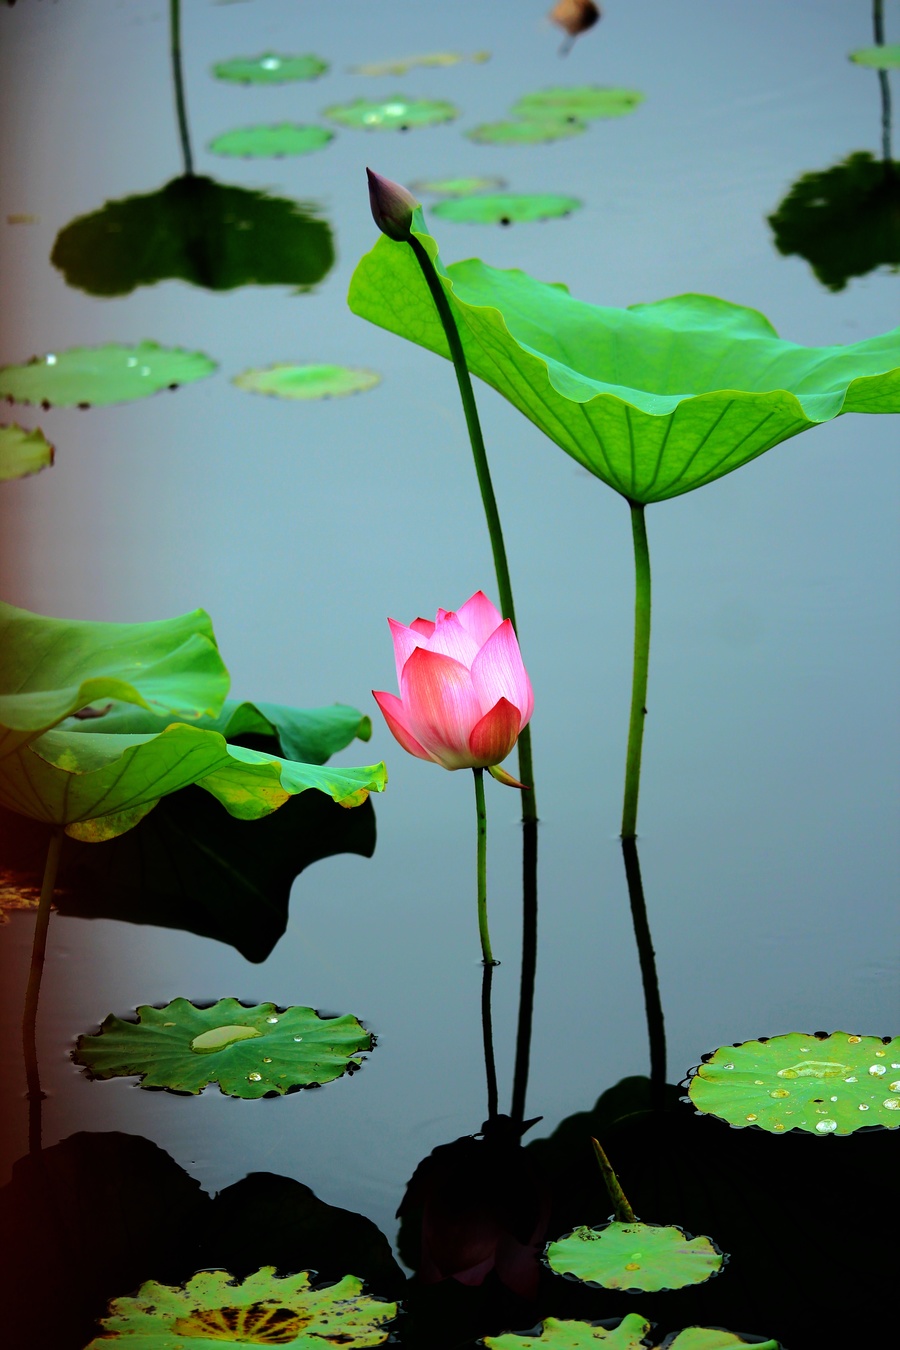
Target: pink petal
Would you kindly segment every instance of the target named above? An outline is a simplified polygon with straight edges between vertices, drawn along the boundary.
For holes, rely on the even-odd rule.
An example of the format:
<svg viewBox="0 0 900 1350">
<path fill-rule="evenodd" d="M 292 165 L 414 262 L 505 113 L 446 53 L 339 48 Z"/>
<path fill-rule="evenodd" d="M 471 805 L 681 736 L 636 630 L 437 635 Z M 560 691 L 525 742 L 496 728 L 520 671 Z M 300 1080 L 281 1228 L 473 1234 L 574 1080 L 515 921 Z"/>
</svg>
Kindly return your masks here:
<svg viewBox="0 0 900 1350">
<path fill-rule="evenodd" d="M 520 716 L 519 709 L 502 697 L 497 703 L 474 727 L 469 738 L 469 747 L 476 766 L 486 767 L 498 764 L 509 754 L 516 742 L 520 728 Z"/>
<path fill-rule="evenodd" d="M 480 644 L 466 631 L 455 613 L 448 613 L 437 620 L 433 634 L 427 644 L 429 650 L 447 655 L 458 661 L 469 669 L 478 652 Z"/>
<path fill-rule="evenodd" d="M 459 619 L 463 626 L 475 639 L 479 647 L 483 646 L 489 637 L 503 622 L 502 615 L 480 589 L 457 611 Z"/>
<path fill-rule="evenodd" d="M 418 648 L 410 656 L 404 667 L 401 679 L 401 693 L 404 711 L 413 734 L 432 756 L 449 769 L 474 766 L 468 743 L 470 732 L 481 716 L 481 708 L 474 691 L 468 669 L 459 662 L 444 654 Z"/>
<path fill-rule="evenodd" d="M 412 627 L 407 627 L 389 617 L 388 621 L 393 642 L 398 684 L 405 664 L 414 649 L 418 647 L 428 645 L 427 637 Z"/>
<path fill-rule="evenodd" d="M 418 633 L 425 637 L 429 637 L 433 634 L 435 627 L 435 622 L 419 617 L 412 621 L 409 626 L 413 631 Z"/>
<path fill-rule="evenodd" d="M 507 699 L 520 710 L 521 717 L 519 730 L 529 722 L 533 709 L 533 695 L 529 678 L 523 664 L 514 630 L 510 621 L 506 619 L 487 640 L 472 665 L 472 680 L 483 707 L 492 707 L 501 698 Z"/>
<path fill-rule="evenodd" d="M 396 695 L 381 691 L 372 691 L 374 696 L 392 734 L 402 747 L 410 753 L 418 757 L 433 761 L 434 757 L 423 748 L 412 734 L 407 725 L 406 715 L 401 701 Z"/>
</svg>

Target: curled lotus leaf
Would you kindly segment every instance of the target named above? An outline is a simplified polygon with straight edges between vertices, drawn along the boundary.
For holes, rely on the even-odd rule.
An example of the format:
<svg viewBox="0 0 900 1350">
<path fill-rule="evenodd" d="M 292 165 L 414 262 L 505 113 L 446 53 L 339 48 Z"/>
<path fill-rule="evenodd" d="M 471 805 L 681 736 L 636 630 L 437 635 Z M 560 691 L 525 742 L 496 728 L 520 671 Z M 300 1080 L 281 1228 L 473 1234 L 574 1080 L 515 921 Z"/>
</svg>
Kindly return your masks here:
<svg viewBox="0 0 900 1350">
<path fill-rule="evenodd" d="M 14 423 L 0 425 L 0 482 L 28 476 L 54 464 L 54 448 L 39 428 L 27 429 Z"/>
<path fill-rule="evenodd" d="M 477 143 L 506 145 L 511 144 L 532 144 L 547 143 L 579 135 L 587 129 L 587 124 L 579 120 L 545 117 L 504 121 L 476 126 L 465 133 L 469 139 Z"/>
<path fill-rule="evenodd" d="M 505 180 L 495 176 L 460 176 L 462 177 L 421 180 L 410 183 L 410 191 L 451 197 L 462 196 L 484 191 L 498 191 L 506 187 Z"/>
<path fill-rule="evenodd" d="M 322 1017 L 310 1007 L 298 1006 L 280 1009 L 273 1002 L 246 1007 L 233 998 L 222 999 L 205 1009 L 180 997 L 161 1008 L 144 1005 L 137 1009 L 138 1021 L 123 1020 L 111 1014 L 102 1022 L 99 1034 L 79 1036 L 72 1058 L 95 1079 L 140 1076 L 142 1086 L 195 1094 L 215 1082 L 226 1095 L 250 1099 L 330 1082 L 360 1065 L 359 1053 L 371 1050 L 375 1040 L 354 1016 Z"/>
<path fill-rule="evenodd" d="M 323 148 L 334 139 L 334 133 L 323 127 L 288 123 L 262 125 L 240 128 L 221 134 L 209 142 L 208 148 L 213 153 L 230 157 L 257 158 L 272 158 L 304 155 Z"/>
<path fill-rule="evenodd" d="M 292 400 L 311 400 L 340 397 L 365 391 L 379 385 L 382 377 L 372 370 L 324 364 L 297 365 L 277 364 L 269 367 L 246 370 L 233 378 L 232 383 L 245 391 Z"/>
<path fill-rule="evenodd" d="M 239 57 L 215 64 L 211 69 L 215 78 L 226 81 L 245 84 L 271 85 L 316 79 L 329 69 L 329 63 L 312 54 L 298 55 L 288 55 L 266 52 L 256 57 Z"/>
<path fill-rule="evenodd" d="M 485 194 L 481 195 L 454 197 L 439 203 L 433 207 L 433 214 L 447 220 L 469 223 L 502 224 L 507 225 L 514 222 L 538 221 L 566 216 L 583 205 L 577 198 L 555 194 Z"/>
<path fill-rule="evenodd" d="M 386 75 L 400 76 L 415 68 L 447 68 L 467 61 L 476 64 L 482 64 L 490 59 L 490 53 L 486 51 L 476 51 L 470 55 L 448 52 L 432 53 L 376 63 L 366 63 L 349 68 L 351 73 L 374 77 Z"/>
<path fill-rule="evenodd" d="M 44 407 L 92 407 L 132 401 L 203 378 L 216 371 L 217 363 L 203 353 L 163 347 L 154 342 L 143 342 L 136 345 L 110 344 L 98 347 L 83 347 L 33 357 L 29 362 L 0 368 L 0 397 L 23 404 L 39 404 Z"/>
<path fill-rule="evenodd" d="M 645 99 L 641 92 L 630 89 L 594 86 L 556 87 L 523 96 L 513 106 L 511 110 L 514 115 L 525 119 L 574 119 L 582 121 L 620 117 L 634 111 Z"/>
<path fill-rule="evenodd" d="M 645 503 L 681 495 L 725 475 L 797 433 L 847 412 L 900 412 L 900 329 L 847 346 L 805 347 L 780 339 L 762 313 L 709 296 L 685 295 L 623 309 L 592 305 L 575 299 L 564 285 L 541 283 L 520 270 L 498 270 L 475 258 L 444 267 L 418 207 L 411 228 L 434 263 L 458 327 L 469 369 L 502 394 L 569 455 L 632 502 Z M 348 300 L 352 311 L 449 359 L 446 338 L 411 248 L 382 236 L 353 272 Z"/>
<path fill-rule="evenodd" d="M 786 1034 L 719 1048 L 694 1069 L 687 1081 L 689 1100 L 699 1112 L 713 1115 L 740 1129 L 752 1126 L 777 1134 L 796 1130 L 821 1136 L 848 1135 L 866 1127 L 900 1128 L 900 1038 L 889 1039 L 836 1032 L 829 1035 Z"/>
<path fill-rule="evenodd" d="M 108 1350 L 111 1340 L 134 1346 L 136 1350 L 170 1350 L 177 1345 L 185 1350 L 216 1350 L 225 1342 L 240 1345 L 276 1344 L 304 1350 L 339 1345 L 346 1350 L 359 1350 L 384 1344 L 388 1338 L 388 1325 L 397 1316 L 397 1305 L 363 1294 L 363 1282 L 351 1274 L 324 1289 L 312 1289 L 309 1271 L 277 1279 L 274 1266 L 261 1268 L 240 1283 L 224 1271 L 201 1271 L 180 1288 L 147 1281 L 135 1296 L 112 1299 L 107 1316 L 101 1320 L 102 1332 L 85 1350 Z"/>
<path fill-rule="evenodd" d="M 484 1337 L 484 1345 L 490 1350 L 594 1350 L 601 1345 L 606 1350 L 645 1350 L 647 1336 L 651 1329 L 651 1323 L 639 1314 L 628 1314 L 618 1323 L 565 1320 L 549 1317 L 544 1319 L 538 1333 L 521 1335 L 511 1333 Z"/>
<path fill-rule="evenodd" d="M 670 1334 L 663 1342 L 659 1350 L 738 1350 L 749 1345 L 755 1350 L 782 1350 L 780 1343 L 774 1339 L 766 1339 L 759 1337 L 747 1337 L 719 1328 L 692 1326 L 679 1332 Z"/>
<path fill-rule="evenodd" d="M 704 1282 L 720 1272 L 727 1257 L 705 1236 L 694 1237 L 677 1226 L 655 1225 L 633 1221 L 613 1221 L 599 1227 L 578 1227 L 558 1241 L 549 1243 L 545 1251 L 546 1264 L 555 1272 L 586 1283 L 609 1289 L 649 1292 L 676 1289 Z"/>
<path fill-rule="evenodd" d="M 900 44 L 885 44 L 858 49 L 849 54 L 850 61 L 863 66 L 880 70 L 900 69 Z"/>
<path fill-rule="evenodd" d="M 355 129 L 370 130 L 406 130 L 418 127 L 451 122 L 459 116 L 459 109 L 451 103 L 443 100 L 411 99 L 402 93 L 383 100 L 373 101 L 360 98 L 346 104 L 331 106 L 325 109 L 323 115 L 338 124 Z"/>
</svg>

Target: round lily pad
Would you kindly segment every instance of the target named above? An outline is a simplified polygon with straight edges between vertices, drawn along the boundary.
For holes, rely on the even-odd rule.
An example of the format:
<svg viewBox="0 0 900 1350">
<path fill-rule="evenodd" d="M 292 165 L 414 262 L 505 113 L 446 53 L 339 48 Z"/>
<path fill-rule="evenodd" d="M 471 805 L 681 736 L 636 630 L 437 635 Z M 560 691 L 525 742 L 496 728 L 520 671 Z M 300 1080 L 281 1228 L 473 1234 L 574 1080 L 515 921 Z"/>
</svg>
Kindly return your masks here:
<svg viewBox="0 0 900 1350">
<path fill-rule="evenodd" d="M 469 139 L 477 143 L 492 144 L 527 144 L 546 143 L 575 136 L 585 131 L 587 127 L 586 122 L 543 116 L 529 120 L 508 121 L 479 125 L 465 133 Z"/>
<path fill-rule="evenodd" d="M 216 79 L 245 84 L 269 85 L 311 80 L 320 76 L 329 69 L 329 63 L 312 54 L 293 56 L 267 52 L 255 57 L 239 57 L 215 64 L 211 70 Z"/>
<path fill-rule="evenodd" d="M 134 346 L 115 344 L 91 348 L 76 348 L 32 358 L 28 363 L 0 368 L 0 396 L 14 402 L 61 407 L 69 406 L 90 407 L 130 401 L 203 378 L 216 370 L 217 363 L 202 353 L 176 348 L 164 348 L 153 342 L 144 342 Z"/>
<path fill-rule="evenodd" d="M 425 180 L 421 180 L 410 184 L 410 189 L 415 192 L 429 193 L 445 196 L 462 196 L 478 192 L 503 189 L 506 185 L 502 178 L 491 176 L 471 176 L 465 177 Z"/>
<path fill-rule="evenodd" d="M 368 390 L 380 383 L 382 377 L 376 372 L 367 369 L 325 364 L 297 365 L 278 364 L 265 368 L 249 369 L 234 377 L 232 381 L 236 386 L 249 392 L 296 400 L 310 400 L 344 396 Z"/>
<path fill-rule="evenodd" d="M 108 1315 L 100 1323 L 104 1330 L 85 1350 L 107 1350 L 112 1340 L 143 1350 L 171 1350 L 176 1346 L 189 1350 L 216 1350 L 225 1342 L 238 1346 L 281 1345 L 305 1349 L 340 1345 L 347 1350 L 382 1345 L 388 1338 L 387 1325 L 397 1316 L 397 1305 L 362 1294 L 363 1282 L 351 1274 L 323 1289 L 312 1289 L 308 1271 L 278 1279 L 271 1265 L 238 1282 L 225 1271 L 201 1271 L 180 1288 L 147 1281 L 135 1296 L 112 1299 Z"/>
<path fill-rule="evenodd" d="M 645 1350 L 647 1336 L 653 1325 L 639 1314 L 627 1314 L 619 1323 L 564 1320 L 548 1317 L 543 1320 L 539 1332 L 522 1335 L 509 1333 L 498 1336 L 484 1336 L 483 1341 L 488 1350 L 594 1350 L 601 1345 L 607 1350 Z"/>
<path fill-rule="evenodd" d="M 564 216 L 581 207 L 582 203 L 576 198 L 554 194 L 486 194 L 451 198 L 438 203 L 432 209 L 432 214 L 455 222 L 497 224 L 542 220 Z"/>
<path fill-rule="evenodd" d="M 15 424 L 2 424 L 0 428 L 0 481 L 6 481 L 33 474 L 54 463 L 54 448 L 39 428 L 30 430 Z"/>
<path fill-rule="evenodd" d="M 900 68 L 900 44 L 888 44 L 868 47 L 856 50 L 848 55 L 852 62 L 871 68 L 882 70 L 887 70 Z"/>
<path fill-rule="evenodd" d="M 619 117 L 631 112 L 644 101 L 644 95 L 639 91 L 621 88 L 590 86 L 575 87 L 556 87 L 526 95 L 516 102 L 511 110 L 515 116 L 527 119 L 553 118 L 566 120 L 573 119 L 581 121 Z"/>
<path fill-rule="evenodd" d="M 326 1083 L 359 1066 L 358 1052 L 370 1050 L 375 1041 L 354 1016 L 322 1018 L 313 1009 L 299 1005 L 280 1010 L 273 1002 L 247 1007 L 231 997 L 201 1009 L 182 997 L 161 1008 L 144 1005 L 137 1009 L 137 1022 L 108 1015 L 97 1035 L 80 1035 L 72 1058 L 97 1079 L 140 1075 L 142 1088 L 160 1087 L 193 1095 L 215 1082 L 226 1095 L 250 1099 Z"/>
<path fill-rule="evenodd" d="M 689 1100 L 699 1112 L 712 1114 L 739 1128 L 751 1125 L 776 1134 L 796 1129 L 819 1135 L 847 1135 L 865 1127 L 882 1126 L 888 1128 L 900 1127 L 900 1038 L 887 1039 L 836 1032 L 830 1035 L 787 1034 L 717 1049 L 692 1071 L 688 1081 Z"/>
<path fill-rule="evenodd" d="M 558 1241 L 549 1243 L 545 1251 L 546 1264 L 555 1272 L 598 1287 L 628 1291 L 656 1292 L 702 1283 L 720 1272 L 727 1258 L 709 1238 L 692 1236 L 679 1227 L 648 1224 L 633 1220 L 626 1222 L 613 1221 L 596 1228 L 578 1227 Z"/>
<path fill-rule="evenodd" d="M 260 125 L 234 129 L 211 140 L 207 148 L 213 153 L 229 157 L 268 158 L 304 155 L 324 147 L 334 139 L 334 133 L 320 126 L 288 123 L 271 125 Z"/>
<path fill-rule="evenodd" d="M 721 1328 L 712 1328 L 696 1326 L 668 1335 L 659 1350 L 739 1350 L 750 1345 L 756 1350 L 781 1350 L 781 1344 L 773 1339 L 766 1340 L 759 1337 L 748 1338 Z"/>
<path fill-rule="evenodd" d="M 371 101 L 360 98 L 344 105 L 334 105 L 324 110 L 324 116 L 346 127 L 367 130 L 406 130 L 416 127 L 450 122 L 459 116 L 459 111 L 452 103 L 441 100 L 411 99 L 401 93 L 379 101 Z"/>
</svg>

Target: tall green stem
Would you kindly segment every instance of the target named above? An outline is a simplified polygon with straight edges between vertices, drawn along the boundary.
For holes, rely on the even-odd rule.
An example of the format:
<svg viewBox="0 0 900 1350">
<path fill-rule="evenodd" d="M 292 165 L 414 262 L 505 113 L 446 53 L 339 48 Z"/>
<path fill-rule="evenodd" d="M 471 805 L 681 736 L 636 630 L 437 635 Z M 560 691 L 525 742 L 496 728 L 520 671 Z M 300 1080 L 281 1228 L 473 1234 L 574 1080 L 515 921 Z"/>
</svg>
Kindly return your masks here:
<svg viewBox="0 0 900 1350">
<path fill-rule="evenodd" d="M 651 582 L 650 563 L 643 504 L 630 502 L 635 562 L 635 611 L 633 677 L 621 836 L 623 840 L 635 839 L 638 803 L 648 675 L 651 622 Z"/>
<path fill-rule="evenodd" d="M 490 1122 L 496 1119 L 498 1112 L 498 1092 L 496 1066 L 493 1042 L 491 996 L 494 965 L 486 961 L 483 966 L 481 1006 L 484 1056 L 487 1088 L 487 1118 Z"/>
<path fill-rule="evenodd" d="M 60 826 L 52 834 L 49 842 L 33 939 L 31 958 L 22 1021 L 23 1048 L 29 1106 L 29 1147 L 32 1152 L 39 1151 L 41 1138 L 40 1121 L 40 1104 L 43 1095 L 41 1091 L 36 1042 L 36 1020 L 45 956 L 50 914 L 64 832 Z"/>
<path fill-rule="evenodd" d="M 489 966 L 495 964 L 492 952 L 488 927 L 486 869 L 487 847 L 487 829 L 483 774 L 483 768 L 474 768 L 477 826 L 477 901 L 479 930 L 484 963 Z"/>
<path fill-rule="evenodd" d="M 188 128 L 181 55 L 180 12 L 180 0 L 170 0 L 170 49 L 177 115 L 185 175 L 192 176 L 194 172 L 192 152 Z"/>
<path fill-rule="evenodd" d="M 523 838 L 523 908 L 522 955 L 516 1044 L 510 1116 L 513 1122 L 520 1126 L 524 1124 L 526 1095 L 529 1072 L 537 954 L 538 920 L 537 870 L 538 852 L 538 821 L 526 820 L 522 822 Z"/>
<path fill-rule="evenodd" d="M 409 241 L 435 304 L 449 347 L 458 383 L 489 533 L 500 599 L 500 608 L 504 618 L 510 619 L 518 635 L 509 570 L 502 530 L 474 394 L 461 340 L 449 302 L 432 262 L 420 241 L 412 234 Z M 519 779 L 532 790 L 522 793 L 522 820 L 537 820 L 530 733 L 530 727 L 526 726 L 519 735 L 518 744 Z"/>
<path fill-rule="evenodd" d="M 639 958 L 649 1038 L 651 1103 L 654 1109 L 661 1110 L 664 1105 L 667 1068 L 666 1057 L 666 1035 L 653 942 L 649 926 L 636 840 L 623 838 L 621 842 L 634 931 Z"/>
<path fill-rule="evenodd" d="M 887 163 L 891 160 L 891 97 L 888 70 L 879 70 L 878 74 L 881 94 L 882 114 L 882 159 Z M 873 0 L 873 23 L 875 43 L 881 47 L 885 44 L 883 0 Z"/>
</svg>

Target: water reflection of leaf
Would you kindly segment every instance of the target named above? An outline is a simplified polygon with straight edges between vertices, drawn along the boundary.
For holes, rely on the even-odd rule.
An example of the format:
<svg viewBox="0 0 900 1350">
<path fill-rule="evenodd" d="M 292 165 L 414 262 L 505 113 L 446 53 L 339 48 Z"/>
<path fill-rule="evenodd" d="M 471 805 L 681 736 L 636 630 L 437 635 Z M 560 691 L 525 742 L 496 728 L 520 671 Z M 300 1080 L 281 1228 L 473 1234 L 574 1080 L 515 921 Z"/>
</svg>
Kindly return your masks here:
<svg viewBox="0 0 900 1350">
<path fill-rule="evenodd" d="M 247 285 L 288 285 L 304 291 L 321 281 L 335 262 L 331 227 L 316 215 L 312 205 L 270 195 L 264 192 L 220 184 L 207 177 L 180 176 L 154 192 L 106 203 L 100 210 L 75 219 L 58 233 L 50 260 L 62 271 L 68 284 L 97 296 L 126 295 L 140 286 L 174 278 L 212 290 L 228 290 Z"/>
<path fill-rule="evenodd" d="M 366 391 L 378 385 L 382 377 L 376 372 L 362 368 L 354 368 L 329 364 L 295 365 L 279 363 L 269 367 L 248 369 L 233 377 L 232 384 L 248 392 L 291 400 L 313 400 L 347 396 Z"/>
<path fill-rule="evenodd" d="M 350 68 L 350 73 L 374 77 L 384 75 L 402 75 L 414 68 L 445 68 L 467 61 L 477 64 L 482 64 L 490 59 L 490 53 L 486 51 L 476 51 L 470 55 L 448 52 L 431 53 L 381 62 L 361 64 Z"/>
<path fill-rule="evenodd" d="M 0 482 L 24 477 L 38 472 L 54 463 L 54 448 L 39 429 L 27 429 L 15 424 L 2 424 L 0 428 Z"/>
<path fill-rule="evenodd" d="M 543 117 L 529 120 L 519 119 L 479 125 L 464 134 L 475 143 L 492 144 L 542 144 L 574 137 L 587 130 L 587 124 L 576 119 Z"/>
<path fill-rule="evenodd" d="M 614 118 L 623 116 L 635 110 L 644 100 L 644 94 L 638 91 L 625 88 L 594 86 L 561 86 L 547 89 L 523 96 L 513 106 L 511 110 L 516 116 L 528 119 L 549 118 L 589 120 Z"/>
<path fill-rule="evenodd" d="M 445 219 L 458 222 L 508 225 L 514 222 L 538 221 L 567 216 L 582 206 L 582 202 L 574 197 L 544 193 L 540 194 L 492 194 L 452 197 L 435 205 L 432 209 L 433 214 Z"/>
</svg>

